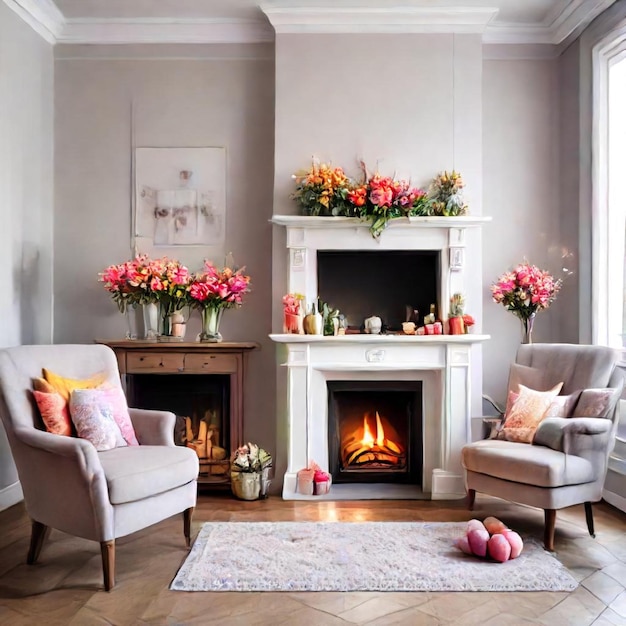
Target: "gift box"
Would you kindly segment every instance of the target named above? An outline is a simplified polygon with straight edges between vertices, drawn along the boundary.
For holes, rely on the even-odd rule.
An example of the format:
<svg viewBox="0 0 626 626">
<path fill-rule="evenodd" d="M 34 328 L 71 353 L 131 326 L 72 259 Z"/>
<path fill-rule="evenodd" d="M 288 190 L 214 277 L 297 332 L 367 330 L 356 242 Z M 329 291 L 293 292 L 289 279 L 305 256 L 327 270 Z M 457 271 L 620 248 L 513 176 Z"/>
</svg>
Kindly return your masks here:
<svg viewBox="0 0 626 626">
<path fill-rule="evenodd" d="M 310 496 L 314 494 L 314 484 L 313 480 L 314 478 L 315 470 L 307 468 L 297 471 L 297 483 L 296 488 L 297 492 L 303 495 L 308 495 Z"/>
<path fill-rule="evenodd" d="M 314 475 L 314 495 L 324 495 L 329 493 L 330 488 L 332 480 L 330 474 L 321 470 L 317 470 Z"/>
</svg>

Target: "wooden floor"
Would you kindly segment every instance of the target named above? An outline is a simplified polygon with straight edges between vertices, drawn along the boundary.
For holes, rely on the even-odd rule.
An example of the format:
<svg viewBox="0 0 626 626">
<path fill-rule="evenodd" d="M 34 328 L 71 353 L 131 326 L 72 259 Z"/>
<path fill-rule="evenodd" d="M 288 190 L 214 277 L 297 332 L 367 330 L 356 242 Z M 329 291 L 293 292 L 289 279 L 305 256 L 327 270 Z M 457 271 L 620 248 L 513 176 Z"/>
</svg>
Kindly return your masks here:
<svg viewBox="0 0 626 626">
<path fill-rule="evenodd" d="M 168 586 L 186 556 L 183 537 L 182 515 L 117 541 L 117 585 L 110 594 L 103 591 L 99 545 L 53 531 L 36 566 L 25 565 L 31 527 L 22 503 L 0 513 L 0 624 L 15 626 L 26 624 L 64 625 L 213 624 L 325 626 L 338 624 L 405 625 L 473 624 L 502 626 L 528 624 L 571 625 L 600 624 L 626 624 L 626 515 L 604 503 L 594 506 L 597 538 L 588 537 L 582 506 L 560 511 L 557 517 L 556 554 L 581 583 L 575 592 L 463 593 L 188 593 L 168 591 Z M 200 495 L 193 524 L 192 539 L 204 521 L 369 521 L 409 521 L 413 520 L 458 521 L 495 515 L 517 530 L 542 538 L 543 516 L 541 511 L 479 496 L 473 515 L 464 509 L 464 502 L 398 501 L 320 502 L 285 502 L 277 496 L 264 501 L 239 502 L 226 495 Z"/>
</svg>

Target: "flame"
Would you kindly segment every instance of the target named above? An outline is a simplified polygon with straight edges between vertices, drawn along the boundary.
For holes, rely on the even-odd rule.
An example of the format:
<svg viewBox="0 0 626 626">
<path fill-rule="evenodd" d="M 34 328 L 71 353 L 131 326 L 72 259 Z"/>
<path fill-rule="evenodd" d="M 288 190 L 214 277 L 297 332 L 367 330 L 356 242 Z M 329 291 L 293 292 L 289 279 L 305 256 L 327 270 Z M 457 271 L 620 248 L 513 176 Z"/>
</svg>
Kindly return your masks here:
<svg viewBox="0 0 626 626">
<path fill-rule="evenodd" d="M 376 436 L 375 439 L 370 429 L 367 415 L 364 416 L 363 421 L 363 436 L 361 440 L 361 444 L 370 448 L 372 448 L 376 445 L 382 447 L 385 442 L 384 429 L 378 412 L 376 412 Z"/>
</svg>

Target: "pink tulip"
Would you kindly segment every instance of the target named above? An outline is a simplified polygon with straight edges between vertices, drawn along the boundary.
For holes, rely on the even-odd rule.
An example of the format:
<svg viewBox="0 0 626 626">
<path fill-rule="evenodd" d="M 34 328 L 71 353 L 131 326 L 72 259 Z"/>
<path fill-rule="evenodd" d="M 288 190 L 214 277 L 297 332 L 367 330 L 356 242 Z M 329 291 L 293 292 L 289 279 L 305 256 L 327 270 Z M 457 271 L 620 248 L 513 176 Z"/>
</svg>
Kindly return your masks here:
<svg viewBox="0 0 626 626">
<path fill-rule="evenodd" d="M 487 545 L 489 556 L 493 559 L 500 562 L 505 562 L 510 558 L 511 552 L 511 546 L 503 534 L 494 534 L 489 540 Z"/>
</svg>

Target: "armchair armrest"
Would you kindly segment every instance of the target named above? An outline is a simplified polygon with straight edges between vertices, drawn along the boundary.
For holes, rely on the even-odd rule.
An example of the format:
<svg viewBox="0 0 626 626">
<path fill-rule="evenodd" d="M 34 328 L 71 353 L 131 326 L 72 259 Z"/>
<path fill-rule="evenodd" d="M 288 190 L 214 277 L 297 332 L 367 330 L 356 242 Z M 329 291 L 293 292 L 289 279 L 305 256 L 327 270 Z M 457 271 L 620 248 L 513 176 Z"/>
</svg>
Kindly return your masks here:
<svg viewBox="0 0 626 626">
<path fill-rule="evenodd" d="M 135 408 L 129 408 L 129 414 L 139 443 L 143 445 L 161 445 L 174 446 L 174 431 L 176 419 L 174 413 L 167 411 L 139 409 Z"/>
<path fill-rule="evenodd" d="M 110 503 L 106 478 L 96 448 L 86 439 L 56 435 L 30 428 L 20 428 L 15 430 L 16 437 L 19 441 L 20 477 L 28 512 L 31 518 L 44 524 L 75 535 L 98 541 L 107 541 L 114 537 L 114 529 L 112 507 Z"/>
<path fill-rule="evenodd" d="M 580 455 L 581 452 L 596 448 L 607 438 L 612 428 L 612 420 L 601 418 L 559 418 L 545 418 L 538 427 L 532 444 L 545 446 L 555 450 L 570 454 Z M 601 441 L 595 443 L 591 439 L 598 439 L 598 435 Z"/>
</svg>

